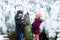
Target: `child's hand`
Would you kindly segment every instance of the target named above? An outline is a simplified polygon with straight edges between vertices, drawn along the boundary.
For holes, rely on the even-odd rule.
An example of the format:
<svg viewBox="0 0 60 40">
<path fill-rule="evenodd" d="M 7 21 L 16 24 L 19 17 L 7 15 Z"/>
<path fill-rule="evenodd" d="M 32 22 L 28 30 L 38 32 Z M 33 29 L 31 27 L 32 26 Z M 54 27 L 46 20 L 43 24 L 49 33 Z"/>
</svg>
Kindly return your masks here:
<svg viewBox="0 0 60 40">
<path fill-rule="evenodd" d="M 26 16 L 26 13 L 23 15 Z"/>
<path fill-rule="evenodd" d="M 24 26 L 27 26 L 27 22 L 24 22 Z"/>
</svg>

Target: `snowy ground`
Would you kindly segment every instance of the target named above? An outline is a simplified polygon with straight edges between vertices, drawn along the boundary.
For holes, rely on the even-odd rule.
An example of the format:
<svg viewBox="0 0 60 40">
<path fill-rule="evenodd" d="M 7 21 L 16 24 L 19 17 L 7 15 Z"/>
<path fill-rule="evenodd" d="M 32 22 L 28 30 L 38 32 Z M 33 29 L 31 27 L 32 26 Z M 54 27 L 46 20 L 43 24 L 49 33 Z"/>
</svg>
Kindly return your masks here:
<svg viewBox="0 0 60 40">
<path fill-rule="evenodd" d="M 42 16 L 41 18 L 44 20 L 43 23 L 42 22 L 40 29 L 41 27 L 41 31 L 42 31 L 44 26 L 46 31 L 47 35 L 48 33 L 47 37 L 48 35 L 50 39 L 52 37 L 53 39 L 56 35 L 56 33 L 58 33 L 57 36 L 59 34 L 60 30 L 60 0 L 0 0 L 0 30 L 1 28 L 0 32 L 1 31 L 0 35 L 3 31 L 3 33 L 7 33 L 7 30 L 12 31 L 14 31 L 13 27 L 14 29 L 15 26 L 14 17 L 16 13 L 17 10 L 21 10 L 25 13 L 24 14 L 27 12 L 29 12 L 30 16 L 30 18 L 31 24 L 33 22 L 35 17 L 34 16 L 36 12 L 40 12 Z M 33 20 L 33 21 L 32 22 L 32 20 Z M 58 40 L 58 39 L 57 38 L 57 40 Z"/>
<path fill-rule="evenodd" d="M 0 35 L 0 40 L 8 40 L 10 39 L 6 37 L 9 35 Z"/>
</svg>

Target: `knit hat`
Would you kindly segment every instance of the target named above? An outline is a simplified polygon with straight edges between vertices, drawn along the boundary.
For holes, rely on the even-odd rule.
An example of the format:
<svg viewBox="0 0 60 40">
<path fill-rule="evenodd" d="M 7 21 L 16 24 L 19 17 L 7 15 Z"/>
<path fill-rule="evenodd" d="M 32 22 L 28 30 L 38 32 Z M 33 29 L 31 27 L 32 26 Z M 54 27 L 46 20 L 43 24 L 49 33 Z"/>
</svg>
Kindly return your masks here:
<svg viewBox="0 0 60 40">
<path fill-rule="evenodd" d="M 18 14 L 22 14 L 24 13 L 20 10 L 17 11 L 17 16 Z"/>
</svg>

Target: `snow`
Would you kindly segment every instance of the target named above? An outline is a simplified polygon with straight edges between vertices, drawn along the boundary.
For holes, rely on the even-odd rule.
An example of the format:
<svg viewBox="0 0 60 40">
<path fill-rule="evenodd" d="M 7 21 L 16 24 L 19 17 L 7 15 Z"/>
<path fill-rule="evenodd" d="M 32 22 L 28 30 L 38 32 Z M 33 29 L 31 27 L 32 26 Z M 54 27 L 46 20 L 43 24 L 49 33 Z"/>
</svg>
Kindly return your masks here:
<svg viewBox="0 0 60 40">
<path fill-rule="evenodd" d="M 7 35 L 0 35 L 0 40 L 9 40 L 9 38 L 7 38 Z M 5 38 L 4 39 L 4 37 L 5 37 Z"/>
<path fill-rule="evenodd" d="M 0 40 L 3 40 L 3 36 L 1 34 L 0 36 Z"/>
<path fill-rule="evenodd" d="M 48 33 L 47 37 L 48 35 L 50 39 L 50 37 L 54 38 L 56 36 L 56 32 L 58 32 L 59 34 L 60 30 L 60 26 L 59 28 L 60 24 L 60 0 L 47 0 L 49 1 L 45 0 L 31 0 L 33 1 L 27 0 L 22 1 L 24 0 L 11 0 L 13 1 L 9 0 L 0 0 L 0 27 L 2 27 L 3 31 L 3 32 L 7 32 L 7 25 L 5 25 L 9 23 L 10 25 L 14 25 L 15 27 L 15 24 L 14 17 L 17 11 L 18 10 L 22 10 L 24 14 L 27 12 L 29 12 L 30 16 L 29 14 L 30 18 L 31 25 L 33 22 L 35 17 L 35 13 L 39 11 L 40 12 L 42 16 L 41 19 L 44 20 L 40 27 L 42 33 L 43 27 L 45 27 L 45 31 L 48 31 L 45 33 Z M 10 18 L 7 19 L 7 21 L 5 21 L 6 17 L 5 19 L 6 16 Z M 53 37 L 53 35 L 54 35 L 54 36 Z"/>
<path fill-rule="evenodd" d="M 60 37 L 60 33 L 56 35 L 58 36 L 57 37 L 59 38 Z"/>
<path fill-rule="evenodd" d="M 60 38 L 57 38 L 57 40 L 60 40 Z"/>
</svg>

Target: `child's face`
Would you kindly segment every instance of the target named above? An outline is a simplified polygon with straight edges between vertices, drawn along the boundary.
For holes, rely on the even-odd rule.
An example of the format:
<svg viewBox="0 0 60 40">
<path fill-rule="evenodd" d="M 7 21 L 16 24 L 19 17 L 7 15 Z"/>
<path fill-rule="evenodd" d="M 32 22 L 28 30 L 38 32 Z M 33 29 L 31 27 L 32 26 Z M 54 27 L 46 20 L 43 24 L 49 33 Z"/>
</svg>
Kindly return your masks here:
<svg viewBox="0 0 60 40">
<path fill-rule="evenodd" d="M 41 15 L 40 13 L 36 13 L 35 17 L 36 19 L 40 19 Z"/>
<path fill-rule="evenodd" d="M 40 17 L 36 16 L 34 17 L 37 19 Z"/>
<path fill-rule="evenodd" d="M 22 12 L 21 14 L 20 12 L 19 17 L 22 18 L 23 16 Z"/>
<path fill-rule="evenodd" d="M 40 18 L 40 15 L 35 15 L 35 18 L 38 19 Z"/>
</svg>

